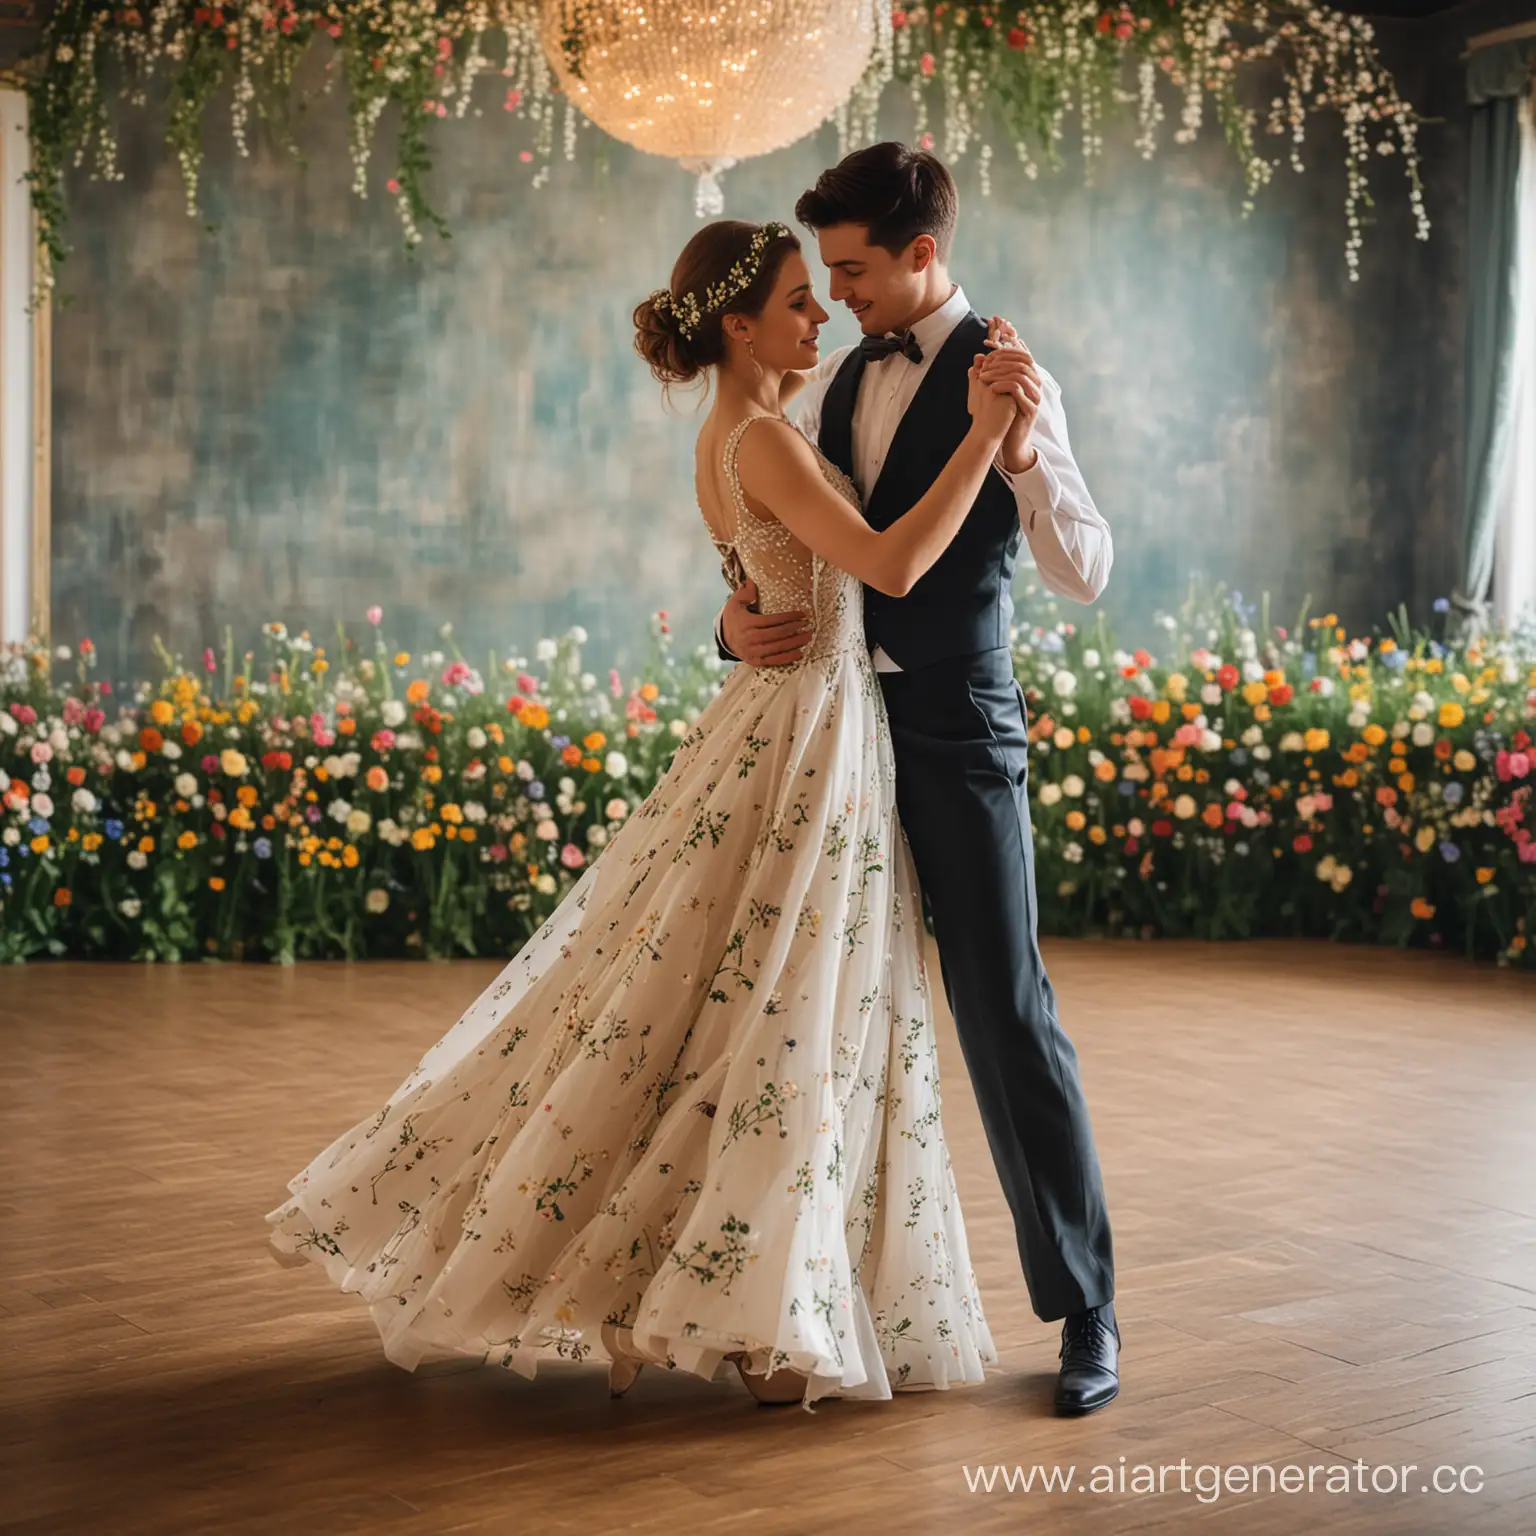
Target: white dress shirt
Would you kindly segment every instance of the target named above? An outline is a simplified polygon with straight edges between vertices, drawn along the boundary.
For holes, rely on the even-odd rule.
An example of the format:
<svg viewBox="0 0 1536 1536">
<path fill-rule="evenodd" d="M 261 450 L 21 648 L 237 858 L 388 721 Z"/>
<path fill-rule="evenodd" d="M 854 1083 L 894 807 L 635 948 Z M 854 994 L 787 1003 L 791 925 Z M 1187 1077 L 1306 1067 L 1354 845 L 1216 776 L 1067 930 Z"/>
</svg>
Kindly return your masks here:
<svg viewBox="0 0 1536 1536">
<path fill-rule="evenodd" d="M 1000 453 L 995 466 L 1016 497 L 1021 525 L 1044 586 L 1079 603 L 1094 602 L 1106 585 L 1114 556 L 1108 525 L 1096 507 L 1071 452 L 1058 383 L 1041 367 L 1042 399 L 1030 440 L 1038 455 L 1030 469 L 1016 476 L 1003 469 Z M 914 364 L 899 352 L 866 365 L 859 383 L 852 424 L 854 482 L 866 506 L 898 427 L 934 358 L 971 307 L 957 284 L 947 302 L 911 327 L 924 357 Z M 854 348 L 845 345 L 807 371 L 806 383 L 791 406 L 800 430 L 813 443 L 818 440 L 823 399 L 839 368 Z M 901 670 L 879 646 L 872 655 L 877 671 Z"/>
</svg>

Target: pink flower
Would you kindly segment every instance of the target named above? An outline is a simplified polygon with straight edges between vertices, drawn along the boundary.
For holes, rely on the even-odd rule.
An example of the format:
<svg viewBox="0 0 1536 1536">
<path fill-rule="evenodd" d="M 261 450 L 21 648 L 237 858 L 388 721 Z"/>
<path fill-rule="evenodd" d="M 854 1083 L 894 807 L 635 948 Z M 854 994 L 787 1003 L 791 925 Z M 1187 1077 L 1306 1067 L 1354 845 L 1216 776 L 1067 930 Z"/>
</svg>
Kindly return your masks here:
<svg viewBox="0 0 1536 1536">
<path fill-rule="evenodd" d="M 446 118 L 448 111 L 446 105 L 442 103 L 438 103 L 436 109 L 436 115 L 440 118 Z"/>
<path fill-rule="evenodd" d="M 31 706 L 24 703 L 16 702 L 9 706 L 10 712 L 20 725 L 27 726 L 34 724 L 38 718 L 36 712 Z"/>
<path fill-rule="evenodd" d="M 79 724 L 84 714 L 84 705 L 72 695 L 66 698 L 62 710 L 62 717 L 66 725 L 74 725 Z"/>
<path fill-rule="evenodd" d="M 445 686 L 454 687 L 468 680 L 472 674 L 472 670 L 464 660 L 455 660 L 446 667 L 442 674 L 442 681 Z"/>
<path fill-rule="evenodd" d="M 1503 782 L 1508 782 L 1512 776 L 1511 763 L 1511 755 L 1507 749 L 1501 749 L 1496 753 L 1495 764 L 1496 776 Z"/>
<path fill-rule="evenodd" d="M 1333 805 L 1333 797 L 1327 792 L 1315 792 L 1312 798 L 1316 809 L 1320 811 L 1326 811 L 1331 809 Z"/>
<path fill-rule="evenodd" d="M 1182 747 L 1189 747 L 1197 744 L 1200 738 L 1200 730 L 1194 723 L 1187 721 L 1179 726 L 1174 734 L 1173 741 L 1174 745 Z"/>
<path fill-rule="evenodd" d="M 335 744 L 336 738 L 335 733 L 322 726 L 314 729 L 312 735 L 312 744 L 317 747 L 328 747 Z"/>
<path fill-rule="evenodd" d="M 1530 771 L 1531 767 L 1530 755 L 1522 751 L 1509 754 L 1508 764 L 1511 776 L 1515 778 L 1525 778 Z"/>
<path fill-rule="evenodd" d="M 1536 839 L 1529 839 L 1519 844 L 1518 851 L 1520 862 L 1536 864 Z"/>
<path fill-rule="evenodd" d="M 569 869 L 577 869 L 583 866 L 586 860 L 582 851 L 573 844 L 568 843 L 561 849 L 560 860 L 563 866 Z"/>
<path fill-rule="evenodd" d="M 520 672 L 517 677 L 517 686 L 520 692 L 531 697 L 536 694 L 538 685 L 536 679 L 524 672 Z"/>
<path fill-rule="evenodd" d="M 213 754 L 206 754 L 201 761 L 201 767 L 203 771 L 212 774 L 220 769 L 220 760 L 218 756 Z"/>
<path fill-rule="evenodd" d="M 217 664 L 214 652 L 211 647 L 205 647 L 203 655 L 203 663 L 206 671 L 213 674 L 217 669 Z"/>
<path fill-rule="evenodd" d="M 85 730 L 91 734 L 97 734 L 105 723 L 105 713 L 98 708 L 92 708 L 85 711 L 82 722 Z"/>
<path fill-rule="evenodd" d="M 934 143 L 934 139 L 931 132 L 924 132 L 919 138 L 918 144 L 920 149 L 927 151 L 931 151 Z"/>
<path fill-rule="evenodd" d="M 1231 821 L 1237 821 L 1242 819 L 1244 808 L 1240 801 L 1234 799 L 1228 803 L 1225 809 L 1225 817 Z"/>
<path fill-rule="evenodd" d="M 609 683 L 611 695 L 615 698 L 621 697 L 623 693 L 622 682 L 619 672 L 615 669 L 609 669 Z"/>
<path fill-rule="evenodd" d="M 935 63 L 934 56 L 926 51 L 921 57 L 919 62 L 921 73 L 926 77 L 931 77 L 935 71 Z"/>
<path fill-rule="evenodd" d="M 380 728 L 371 736 L 370 743 L 375 751 L 383 752 L 392 749 L 397 741 L 395 732 L 387 728 Z"/>
<path fill-rule="evenodd" d="M 504 863 L 508 860 L 509 852 L 507 844 L 498 842 L 491 845 L 488 850 L 491 860 L 495 863 Z"/>
<path fill-rule="evenodd" d="M 504 111 L 513 112 L 521 105 L 522 99 L 521 91 L 512 88 L 507 94 L 504 104 Z"/>
<path fill-rule="evenodd" d="M 531 163 L 533 159 L 533 155 L 529 150 L 525 150 L 520 153 L 519 159 L 523 163 Z"/>
<path fill-rule="evenodd" d="M 399 181 L 395 178 L 391 177 L 386 183 L 386 189 L 392 195 L 399 195 L 401 189 Z"/>
<path fill-rule="evenodd" d="M 439 60 L 445 61 L 452 57 L 453 45 L 451 39 L 445 35 L 438 39 L 438 56 Z"/>
<path fill-rule="evenodd" d="M 893 28 L 899 29 L 905 26 L 908 20 L 907 13 L 901 9 L 895 9 L 892 13 L 891 20 Z"/>
<path fill-rule="evenodd" d="M 366 617 L 368 622 L 376 626 L 382 622 L 383 612 L 382 608 L 378 605 L 372 605 L 366 611 Z"/>
</svg>

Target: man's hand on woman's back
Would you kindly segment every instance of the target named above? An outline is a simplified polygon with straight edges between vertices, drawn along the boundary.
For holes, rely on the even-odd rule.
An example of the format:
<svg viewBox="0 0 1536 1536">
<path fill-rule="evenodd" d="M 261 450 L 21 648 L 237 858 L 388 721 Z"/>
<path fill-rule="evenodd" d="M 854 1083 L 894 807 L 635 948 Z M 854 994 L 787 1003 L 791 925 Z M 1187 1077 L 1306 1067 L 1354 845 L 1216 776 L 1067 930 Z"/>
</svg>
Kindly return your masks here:
<svg viewBox="0 0 1536 1536">
<path fill-rule="evenodd" d="M 753 611 L 759 596 L 754 582 L 748 580 L 735 590 L 722 611 L 720 629 L 725 646 L 738 660 L 755 667 L 784 666 L 799 662 L 813 634 L 807 614 L 792 612 L 763 615 Z"/>
</svg>

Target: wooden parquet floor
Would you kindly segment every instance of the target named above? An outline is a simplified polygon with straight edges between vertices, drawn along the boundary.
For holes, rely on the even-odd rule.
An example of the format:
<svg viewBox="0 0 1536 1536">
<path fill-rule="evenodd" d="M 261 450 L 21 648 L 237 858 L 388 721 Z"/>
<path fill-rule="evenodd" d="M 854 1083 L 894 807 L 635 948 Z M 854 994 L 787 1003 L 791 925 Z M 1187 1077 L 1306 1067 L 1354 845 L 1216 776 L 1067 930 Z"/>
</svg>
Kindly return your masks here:
<svg viewBox="0 0 1536 1536">
<path fill-rule="evenodd" d="M 733 1376 L 713 1383 L 653 1370 L 613 1402 L 600 1364 L 544 1367 L 535 1383 L 481 1365 L 404 1372 L 386 1362 L 358 1298 L 337 1294 L 318 1269 L 281 1270 L 267 1256 L 263 1218 L 291 1176 L 343 1129 L 371 1113 L 497 970 L 497 964 L 140 968 L 49 964 L 0 973 L 0 1528 L 7 1532 L 170 1533 L 739 1532 L 768 1536 L 1015 1532 L 1536 1533 L 1536 979 L 1470 967 L 1449 957 L 1320 946 L 1054 943 L 1046 948 L 1065 1023 L 1080 1050 L 1115 1225 L 1124 1386 L 1119 1401 L 1084 1421 L 1050 1415 L 1057 1331 L 1034 1320 L 953 1031 L 943 1023 L 946 1123 L 1000 1366 L 983 1386 L 874 1404 L 823 1402 L 815 1412 L 758 1408 Z M 1093 1468 L 1169 1467 L 1162 1492 L 970 1491 L 966 1470 L 1037 1466 L 1086 1486 Z M 1367 1492 L 1242 1491 L 1241 1477 L 1344 1464 Z M 1442 1465 L 1477 1491 L 1419 1492 Z"/>
</svg>

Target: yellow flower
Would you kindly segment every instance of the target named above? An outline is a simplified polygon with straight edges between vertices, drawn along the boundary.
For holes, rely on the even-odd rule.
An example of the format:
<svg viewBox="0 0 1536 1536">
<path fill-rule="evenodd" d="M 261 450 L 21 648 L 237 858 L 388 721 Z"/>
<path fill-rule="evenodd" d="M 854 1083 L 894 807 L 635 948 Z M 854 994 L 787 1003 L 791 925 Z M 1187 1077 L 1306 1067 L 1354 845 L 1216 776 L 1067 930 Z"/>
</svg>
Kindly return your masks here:
<svg viewBox="0 0 1536 1536">
<path fill-rule="evenodd" d="M 396 667 L 404 667 L 409 664 L 411 657 L 409 652 L 402 651 L 395 654 L 393 662 Z"/>
<path fill-rule="evenodd" d="M 1432 826 L 1425 825 L 1420 827 L 1415 837 L 1415 844 L 1420 852 L 1427 852 L 1436 842 L 1436 832 Z"/>
<path fill-rule="evenodd" d="M 356 868 L 361 858 L 355 845 L 348 844 L 343 848 L 342 859 L 343 865 L 348 868 Z"/>
<path fill-rule="evenodd" d="M 1383 727 L 1373 722 L 1367 725 L 1362 734 L 1362 738 L 1368 745 L 1373 747 L 1381 745 L 1386 739 L 1386 732 Z"/>
<path fill-rule="evenodd" d="M 1315 753 L 1324 751 L 1328 747 L 1330 739 L 1329 732 L 1323 728 L 1310 728 L 1304 734 L 1304 745 L 1307 752 Z"/>
<path fill-rule="evenodd" d="M 1259 681 L 1251 681 L 1243 687 L 1242 696 L 1249 705 L 1255 706 L 1267 700 L 1268 690 L 1265 684 Z"/>
<path fill-rule="evenodd" d="M 92 832 L 85 835 L 82 841 L 82 849 L 87 852 L 95 851 L 103 841 L 102 834 Z"/>
<path fill-rule="evenodd" d="M 606 735 L 600 731 L 594 731 L 583 737 L 583 745 L 588 753 L 600 751 L 606 744 Z"/>
<path fill-rule="evenodd" d="M 1095 825 L 1088 829 L 1088 834 L 1089 841 L 1097 845 L 1102 844 L 1106 841 L 1107 835 L 1105 829 L 1099 825 Z"/>
<path fill-rule="evenodd" d="M 234 748 L 225 748 L 220 755 L 220 765 L 223 772 L 232 777 L 241 777 L 248 771 L 248 764 L 244 755 Z"/>
<path fill-rule="evenodd" d="M 150 717 L 158 725 L 163 726 L 169 724 L 174 717 L 175 711 L 169 701 L 157 698 L 150 706 Z"/>
<path fill-rule="evenodd" d="M 1447 729 L 1453 729 L 1461 725 L 1464 720 L 1464 711 L 1462 705 L 1456 701 L 1448 700 L 1441 703 L 1438 713 L 1438 723 L 1440 727 Z"/>
<path fill-rule="evenodd" d="M 1152 703 L 1152 719 L 1159 724 L 1166 723 L 1170 714 L 1170 705 L 1167 699 L 1158 699 Z"/>
<path fill-rule="evenodd" d="M 428 764 L 422 771 L 423 780 L 428 783 L 435 784 L 440 782 L 442 778 L 442 768 L 436 764 Z"/>
<path fill-rule="evenodd" d="M 454 803 L 445 803 L 439 813 L 443 821 L 456 825 L 463 822 L 464 816 L 461 807 Z"/>
<path fill-rule="evenodd" d="M 177 847 L 182 850 L 187 850 L 196 846 L 197 840 L 196 835 L 190 831 L 183 831 L 177 839 Z"/>
<path fill-rule="evenodd" d="M 550 717 L 547 710 L 541 705 L 534 704 L 524 708 L 519 717 L 521 723 L 534 730 L 542 729 L 548 725 Z"/>
<path fill-rule="evenodd" d="M 1413 774 L 1405 771 L 1399 774 L 1397 781 L 1398 788 L 1405 794 L 1412 792 L 1416 784 L 1416 780 Z"/>
<path fill-rule="evenodd" d="M 434 845 L 435 839 L 432 833 L 428 828 L 418 827 L 412 834 L 412 847 L 420 851 L 430 850 Z"/>
<path fill-rule="evenodd" d="M 1165 690 L 1169 698 L 1175 702 L 1182 702 L 1187 691 L 1188 679 L 1181 673 L 1176 672 L 1169 675 L 1165 682 Z"/>
<path fill-rule="evenodd" d="M 43 854 L 50 846 L 48 837 L 41 833 L 30 840 L 29 845 L 32 852 L 36 854 Z"/>
</svg>

